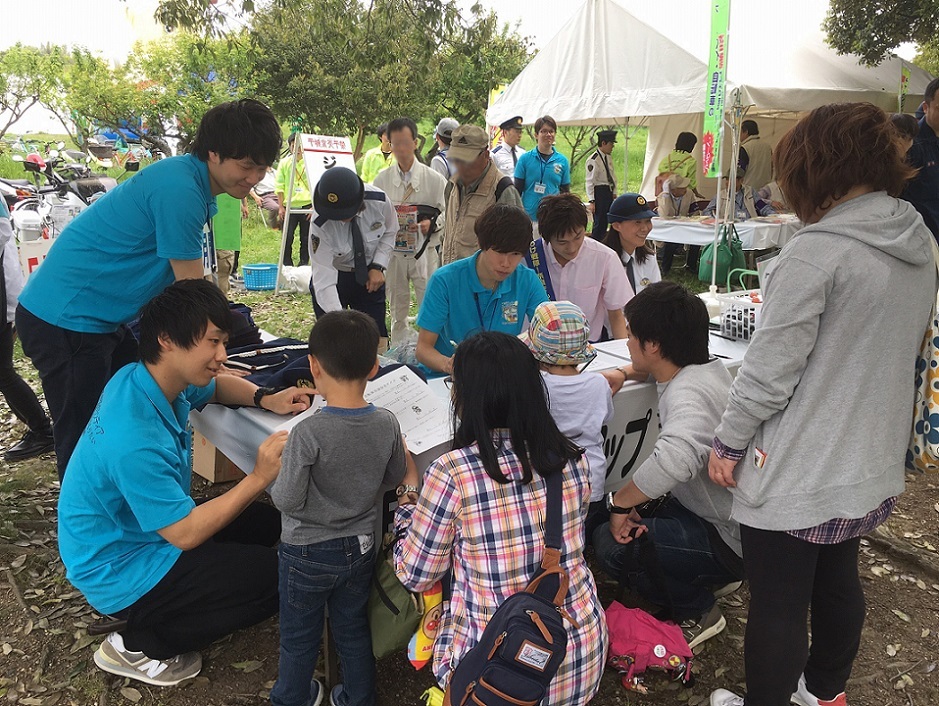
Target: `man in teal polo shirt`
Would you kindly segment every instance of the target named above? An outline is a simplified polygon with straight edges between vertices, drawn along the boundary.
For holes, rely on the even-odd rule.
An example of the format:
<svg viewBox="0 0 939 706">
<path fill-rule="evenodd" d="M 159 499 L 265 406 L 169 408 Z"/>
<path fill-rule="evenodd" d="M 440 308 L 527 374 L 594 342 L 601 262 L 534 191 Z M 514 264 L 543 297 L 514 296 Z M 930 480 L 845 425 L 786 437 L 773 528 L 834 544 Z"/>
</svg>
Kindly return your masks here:
<svg viewBox="0 0 939 706">
<path fill-rule="evenodd" d="M 54 424 L 53 432 L 60 478 L 108 379 L 124 364 L 136 360 L 136 343 L 125 326 L 150 299 L 175 280 L 203 277 L 204 226 L 216 212 L 215 196 L 226 193 L 240 200 L 262 179 L 279 152 L 282 137 L 277 120 L 266 106 L 249 98 L 215 106 L 204 115 L 189 154 L 153 163 L 74 218 L 58 237 L 45 261 L 31 276 L 20 297 L 15 322 L 25 351 L 38 371 Z"/>
<path fill-rule="evenodd" d="M 185 280 L 171 285 L 143 308 L 140 321 L 140 362 L 125 366 L 110 380 L 72 456 L 62 487 L 58 507 L 59 550 L 70 581 L 97 611 L 119 621 L 94 656 L 96 665 L 104 671 L 158 686 L 169 686 L 197 675 L 202 665 L 198 651 L 222 636 L 270 617 L 278 610 L 278 566 L 275 546 L 280 534 L 280 515 L 272 506 L 254 502 L 277 477 L 287 432 L 276 433 L 261 445 L 253 472 L 224 494 L 197 505 L 190 496 L 191 431 L 188 420 L 190 409 L 211 402 L 259 407 L 284 414 L 308 409 L 310 391 L 291 388 L 276 394 L 239 377 L 217 374 L 226 359 L 225 345 L 231 325 L 228 302 L 215 285 L 204 280 Z"/>
<path fill-rule="evenodd" d="M 416 323 L 419 331 L 416 353 L 418 360 L 433 371 L 450 374 L 454 345 L 479 331 L 498 331 L 518 335 L 539 304 L 548 300 L 544 287 L 533 269 L 519 267 L 533 240 L 531 221 L 522 209 L 508 204 L 494 204 L 475 221 L 475 232 L 481 249 L 475 255 L 456 261 L 437 270 L 429 280 Z"/>
<path fill-rule="evenodd" d="M 537 148 L 527 152 L 519 158 L 515 169 L 514 178 L 516 189 L 521 195 L 524 207 L 532 221 L 537 221 L 538 205 L 545 196 L 569 192 L 571 183 L 570 164 L 566 157 L 555 149 L 554 145 L 557 131 L 557 123 L 552 117 L 547 115 L 537 119 L 534 126 L 537 140 Z"/>
</svg>

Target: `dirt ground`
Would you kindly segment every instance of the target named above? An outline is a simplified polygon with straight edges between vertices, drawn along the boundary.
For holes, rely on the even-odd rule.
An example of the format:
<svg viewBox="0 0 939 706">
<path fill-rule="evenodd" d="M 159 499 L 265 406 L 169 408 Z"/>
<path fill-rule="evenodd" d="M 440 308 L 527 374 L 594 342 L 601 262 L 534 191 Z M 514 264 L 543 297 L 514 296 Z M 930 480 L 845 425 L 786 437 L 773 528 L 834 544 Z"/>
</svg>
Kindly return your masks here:
<svg viewBox="0 0 939 706">
<path fill-rule="evenodd" d="M 58 486 L 52 457 L 10 465 L 0 462 L 0 702 L 27 706 L 133 704 L 177 706 L 232 706 L 263 704 L 277 674 L 278 641 L 275 619 L 222 640 L 205 652 L 203 674 L 185 686 L 163 690 L 106 676 L 95 668 L 91 658 L 99 640 L 87 635 L 86 628 L 98 617 L 66 580 L 56 549 L 55 511 Z M 907 490 L 886 527 L 893 537 L 865 540 L 861 561 L 867 599 L 867 618 L 860 652 L 848 690 L 851 706 L 939 706 L 939 531 L 939 476 L 909 476 Z M 650 695 L 640 696 L 625 692 L 614 673 L 606 673 L 595 705 L 656 704 L 700 706 L 715 687 L 742 690 L 744 677 L 742 655 L 748 599 L 746 587 L 720 601 L 728 622 L 727 631 L 704 645 L 693 666 L 698 680 L 689 690 L 658 675 L 649 679 Z M 421 693 L 433 683 L 428 669 L 416 673 L 401 654 L 381 661 L 377 673 L 380 706 L 422 705 Z M 24 430 L 5 406 L 0 406 L 0 448 L 12 444 Z M 613 596 L 613 586 L 600 574 L 601 593 L 606 603 Z M 196 480 L 193 495 L 220 492 Z"/>
</svg>

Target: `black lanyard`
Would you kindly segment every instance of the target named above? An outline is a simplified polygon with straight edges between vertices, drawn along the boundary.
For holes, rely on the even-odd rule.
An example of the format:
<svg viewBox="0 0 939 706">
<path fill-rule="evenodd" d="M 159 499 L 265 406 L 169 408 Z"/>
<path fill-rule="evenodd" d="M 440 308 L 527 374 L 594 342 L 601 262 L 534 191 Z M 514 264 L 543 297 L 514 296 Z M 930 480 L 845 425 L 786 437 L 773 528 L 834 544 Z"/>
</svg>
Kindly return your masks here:
<svg viewBox="0 0 939 706">
<path fill-rule="evenodd" d="M 483 312 L 479 300 L 478 292 L 474 292 L 474 299 L 478 316 L 479 318 L 481 330 L 486 331 L 492 330 L 492 325 L 495 314 L 495 310 L 490 317 L 489 326 L 486 325 L 483 315 Z M 490 304 L 492 301 L 490 298 Z"/>
<path fill-rule="evenodd" d="M 541 164 L 541 175 L 540 184 L 545 184 L 544 177 L 546 168 L 553 158 L 554 153 L 545 161 L 541 152 L 536 149 L 539 160 Z"/>
</svg>

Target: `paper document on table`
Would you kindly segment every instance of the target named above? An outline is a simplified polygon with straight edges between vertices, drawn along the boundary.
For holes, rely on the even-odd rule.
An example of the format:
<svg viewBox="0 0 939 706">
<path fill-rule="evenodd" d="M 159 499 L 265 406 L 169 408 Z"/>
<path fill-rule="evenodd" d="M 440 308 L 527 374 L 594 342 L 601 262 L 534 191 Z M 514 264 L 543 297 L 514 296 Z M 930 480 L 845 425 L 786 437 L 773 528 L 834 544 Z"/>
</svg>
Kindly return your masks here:
<svg viewBox="0 0 939 706">
<path fill-rule="evenodd" d="M 325 401 L 321 395 L 317 395 L 312 398 L 311 407 L 304 411 L 290 418 L 276 427 L 275 431 L 290 431 L 300 422 L 318 412 L 321 408 L 325 406 Z"/>
<path fill-rule="evenodd" d="M 629 358 L 617 356 L 601 350 L 597 349 L 597 356 L 584 370 L 592 372 L 598 372 L 603 370 L 607 370 L 624 366 L 629 362 Z"/>
<path fill-rule="evenodd" d="M 448 401 L 434 394 L 430 387 L 408 368 L 403 367 L 368 383 L 364 397 L 374 405 L 387 409 L 395 415 L 406 438 L 408 448 L 416 454 L 447 442 L 451 439 L 450 412 Z"/>
</svg>

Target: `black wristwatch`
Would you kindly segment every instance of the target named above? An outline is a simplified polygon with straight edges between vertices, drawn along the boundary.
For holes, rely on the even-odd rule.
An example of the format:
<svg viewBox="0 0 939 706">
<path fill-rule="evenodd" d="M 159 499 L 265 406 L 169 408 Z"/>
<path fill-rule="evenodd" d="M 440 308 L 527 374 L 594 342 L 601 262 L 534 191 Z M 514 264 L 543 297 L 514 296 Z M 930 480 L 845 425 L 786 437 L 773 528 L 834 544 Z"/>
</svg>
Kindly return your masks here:
<svg viewBox="0 0 939 706">
<path fill-rule="evenodd" d="M 368 270 L 377 270 L 383 273 L 385 273 L 386 269 L 385 267 L 378 264 L 372 263 L 372 264 L 368 265 Z"/>
<path fill-rule="evenodd" d="M 614 500 L 615 492 L 609 492 L 606 496 L 606 510 L 612 514 L 631 514 L 634 508 L 632 507 L 624 508 L 615 505 Z"/>
<path fill-rule="evenodd" d="M 261 409 L 265 409 L 261 405 L 261 399 L 266 396 L 276 393 L 275 388 L 269 387 L 258 387 L 254 394 L 254 406 Z"/>
</svg>

